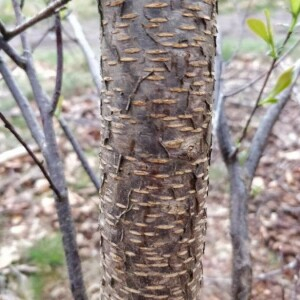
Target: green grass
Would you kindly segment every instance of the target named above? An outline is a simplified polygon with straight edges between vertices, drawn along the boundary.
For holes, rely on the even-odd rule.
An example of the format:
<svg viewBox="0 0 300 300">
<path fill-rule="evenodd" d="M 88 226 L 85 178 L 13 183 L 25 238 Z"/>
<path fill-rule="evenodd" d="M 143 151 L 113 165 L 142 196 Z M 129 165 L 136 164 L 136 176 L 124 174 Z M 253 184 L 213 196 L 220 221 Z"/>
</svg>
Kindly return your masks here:
<svg viewBox="0 0 300 300">
<path fill-rule="evenodd" d="M 36 244 L 31 247 L 28 251 L 26 256 L 28 261 L 38 266 L 42 269 L 44 269 L 48 267 L 53 268 L 64 265 L 65 261 L 63 249 L 61 239 L 61 235 L 57 234 L 56 235 L 49 237 L 44 238 L 36 242 Z"/>
<path fill-rule="evenodd" d="M 65 274 L 61 270 L 65 265 L 65 260 L 63 248 L 60 234 L 56 234 L 51 236 L 44 238 L 36 242 L 31 248 L 27 250 L 26 257 L 27 263 L 34 264 L 39 268 L 39 272 L 31 276 L 30 277 L 30 282 L 32 295 L 34 300 L 39 300 L 43 299 L 45 291 L 47 286 L 57 282 L 59 280 L 63 278 L 61 274 Z"/>
<path fill-rule="evenodd" d="M 33 300 L 41 300 L 43 295 L 43 292 L 45 284 L 45 277 L 40 274 L 37 274 L 30 276 L 30 283 L 32 291 L 33 296 Z"/>
<path fill-rule="evenodd" d="M 72 187 L 76 190 L 79 190 L 87 187 L 91 184 L 91 180 L 85 171 L 81 166 L 76 172 L 76 174 L 74 174 L 75 179 L 76 177 L 76 182 L 74 183 L 69 183 L 71 187 Z M 80 177 L 80 181 L 79 179 Z"/>
</svg>

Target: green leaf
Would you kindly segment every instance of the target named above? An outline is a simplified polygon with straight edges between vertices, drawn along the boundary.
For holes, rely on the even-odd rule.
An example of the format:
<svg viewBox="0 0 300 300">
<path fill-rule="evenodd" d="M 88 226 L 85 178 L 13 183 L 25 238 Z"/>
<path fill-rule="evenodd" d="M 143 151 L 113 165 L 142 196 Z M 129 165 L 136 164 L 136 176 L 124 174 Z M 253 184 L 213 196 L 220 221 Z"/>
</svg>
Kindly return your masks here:
<svg viewBox="0 0 300 300">
<path fill-rule="evenodd" d="M 294 17 L 298 17 L 300 13 L 300 0 L 290 0 L 290 5 L 292 14 Z"/>
<path fill-rule="evenodd" d="M 259 105 L 262 106 L 266 105 L 275 104 L 278 102 L 278 99 L 274 98 L 267 98 L 259 102 Z"/>
<path fill-rule="evenodd" d="M 59 118 L 62 110 L 63 98 L 64 100 L 63 96 L 60 96 L 57 104 L 56 109 L 54 113 L 54 115 L 58 118 Z"/>
<path fill-rule="evenodd" d="M 269 39 L 269 44 L 271 48 L 272 52 L 271 55 L 274 59 L 275 58 L 277 57 L 277 53 L 274 41 L 273 31 L 272 29 L 270 17 L 270 11 L 266 9 L 265 12 L 266 19 L 267 25 L 267 31 Z"/>
<path fill-rule="evenodd" d="M 271 91 L 268 97 L 263 100 L 259 102 L 259 105 L 273 104 L 278 102 L 277 101 L 276 96 L 278 95 L 292 84 L 294 75 L 294 71 L 295 67 L 293 66 L 292 66 L 281 74 L 277 80 L 276 84 L 275 85 Z"/>
<path fill-rule="evenodd" d="M 268 30 L 264 22 L 259 19 L 254 18 L 250 18 L 247 20 L 247 24 L 250 29 L 256 34 L 263 39 L 266 43 L 270 44 L 270 38 L 269 40 Z"/>
<path fill-rule="evenodd" d="M 272 93 L 273 96 L 276 96 L 284 90 L 289 86 L 290 86 L 293 80 L 294 71 L 294 67 L 290 67 L 290 68 L 283 72 L 279 77 L 271 93 Z"/>
</svg>

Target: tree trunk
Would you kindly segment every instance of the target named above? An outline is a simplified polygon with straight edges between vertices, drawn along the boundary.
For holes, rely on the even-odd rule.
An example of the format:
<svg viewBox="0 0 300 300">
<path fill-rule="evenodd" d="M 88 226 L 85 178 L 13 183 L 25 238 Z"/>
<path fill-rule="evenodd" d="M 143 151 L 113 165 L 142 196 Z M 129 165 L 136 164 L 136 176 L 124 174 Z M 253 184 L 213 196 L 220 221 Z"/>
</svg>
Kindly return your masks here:
<svg viewBox="0 0 300 300">
<path fill-rule="evenodd" d="M 205 199 L 208 191 L 208 170 L 211 145 L 211 116 L 214 75 L 216 0 L 166 0 L 162 1 L 144 0 L 103 0 L 98 2 L 102 17 L 101 64 L 104 87 L 100 109 L 101 129 L 100 169 L 102 181 L 100 190 L 101 272 L 101 299 L 200 299 L 200 289 L 202 281 L 202 260 L 206 227 Z"/>
</svg>

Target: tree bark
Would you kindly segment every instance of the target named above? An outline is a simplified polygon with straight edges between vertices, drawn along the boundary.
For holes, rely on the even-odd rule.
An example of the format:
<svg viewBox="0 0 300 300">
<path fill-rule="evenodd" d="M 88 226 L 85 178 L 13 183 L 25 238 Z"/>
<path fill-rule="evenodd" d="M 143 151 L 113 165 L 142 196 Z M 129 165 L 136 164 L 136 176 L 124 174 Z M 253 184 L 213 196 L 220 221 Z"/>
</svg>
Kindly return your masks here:
<svg viewBox="0 0 300 300">
<path fill-rule="evenodd" d="M 101 286 L 100 299 L 201 299 L 200 289 L 202 282 L 202 258 L 205 246 L 206 218 L 205 200 L 208 190 L 208 171 L 211 146 L 211 115 L 214 81 L 214 73 L 216 0 L 193 1 L 173 0 L 156 1 L 150 0 L 98 0 L 102 26 L 101 49 L 101 66 L 104 83 L 100 108 L 101 130 L 100 169 L 102 182 L 100 191 L 101 273 Z"/>
</svg>

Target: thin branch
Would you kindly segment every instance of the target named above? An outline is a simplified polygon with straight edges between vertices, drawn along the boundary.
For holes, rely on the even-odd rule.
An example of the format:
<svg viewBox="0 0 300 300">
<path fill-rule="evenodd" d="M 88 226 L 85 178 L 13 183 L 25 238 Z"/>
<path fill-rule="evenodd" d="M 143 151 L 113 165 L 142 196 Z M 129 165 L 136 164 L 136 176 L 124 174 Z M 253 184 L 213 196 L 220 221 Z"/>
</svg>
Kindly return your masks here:
<svg viewBox="0 0 300 300">
<path fill-rule="evenodd" d="M 9 69 L 6 65 L 1 56 L 0 57 L 0 72 L 4 80 L 6 85 L 10 91 L 12 95 L 20 109 L 28 127 L 34 139 L 43 152 L 45 147 L 45 138 L 40 126 L 28 100 L 21 91 L 13 77 Z"/>
<path fill-rule="evenodd" d="M 213 116 L 213 134 L 216 135 L 217 130 L 220 117 L 220 113 L 222 108 L 222 102 L 224 101 L 223 92 L 223 82 L 222 78 L 223 72 L 224 63 L 222 58 L 221 47 L 221 36 L 220 32 L 217 36 L 217 44 L 215 62 L 215 81 L 214 110 L 215 112 Z"/>
<path fill-rule="evenodd" d="M 21 0 L 20 3 L 20 8 L 22 11 L 25 4 L 25 0 Z"/>
<path fill-rule="evenodd" d="M 246 137 L 249 127 L 254 115 L 256 112 L 259 106 L 259 103 L 263 94 L 270 77 L 274 69 L 277 59 L 273 59 L 270 67 L 268 71 L 262 86 L 260 90 L 259 94 L 255 102 L 255 104 L 252 110 L 250 115 L 247 120 L 246 125 L 245 125 L 243 130 L 241 136 L 238 141 L 238 144 L 241 144 L 245 137 Z"/>
<path fill-rule="evenodd" d="M 90 71 L 99 96 L 101 95 L 101 75 L 99 69 L 98 63 L 95 57 L 95 55 L 85 36 L 81 26 L 76 17 L 74 14 L 70 14 L 67 18 L 68 21 L 72 28 L 74 32 L 75 38 L 77 42 L 81 48 L 87 61 L 88 65 Z"/>
<path fill-rule="evenodd" d="M 282 275 L 283 272 L 288 270 L 292 270 L 298 268 L 300 268 L 300 259 L 298 256 L 296 259 L 278 269 L 265 273 L 260 274 L 256 276 L 255 275 L 255 280 L 262 281 L 268 280 L 273 277 L 278 275 Z"/>
<path fill-rule="evenodd" d="M 70 281 L 70 286 L 74 299 L 86 300 L 87 298 L 82 272 L 81 264 L 76 239 L 76 234 L 71 212 L 65 179 L 63 165 L 60 157 L 53 124 L 53 120 L 51 110 L 51 104 L 48 100 L 41 86 L 33 63 L 26 32 L 22 32 L 21 37 L 24 53 L 27 59 L 27 65 L 25 70 L 28 78 L 41 115 L 45 137 L 47 141 L 46 150 L 44 154 L 51 178 L 59 191 L 60 197 L 55 197 L 58 219 L 63 237 L 63 243 L 67 264 L 68 273 Z M 17 0 L 12 0 L 15 13 L 18 25 L 22 22 L 23 17 Z"/>
<path fill-rule="evenodd" d="M 60 194 L 58 190 L 55 186 L 52 180 L 48 174 L 45 168 L 41 162 L 39 160 L 34 153 L 22 138 L 18 133 L 10 122 L 6 119 L 4 115 L 0 112 L 0 117 L 3 122 L 4 123 L 6 128 L 11 132 L 22 145 L 27 151 L 29 155 L 30 155 L 36 164 L 37 164 L 44 176 L 47 180 L 48 181 L 51 188 L 57 196 L 58 197 L 60 197 Z"/>
<path fill-rule="evenodd" d="M 46 8 L 41 11 L 36 15 L 28 20 L 18 25 L 14 29 L 10 30 L 6 30 L 5 34 L 2 33 L 5 40 L 9 40 L 11 39 L 35 24 L 51 16 L 60 8 L 69 2 L 71 0 L 57 0 L 48 5 Z"/>
<path fill-rule="evenodd" d="M 215 69 L 216 75 L 216 95 L 215 93 L 216 103 L 214 125 L 216 129 L 215 129 L 219 145 L 220 150 L 224 160 L 227 163 L 230 158 L 231 158 L 234 151 L 234 147 L 232 143 L 232 139 L 229 128 L 225 111 L 225 98 L 222 91 L 223 87 L 222 81 L 223 63 L 221 49 L 220 35 L 217 40 L 217 46 L 216 65 Z"/>
<path fill-rule="evenodd" d="M 99 180 L 91 168 L 86 158 L 80 145 L 72 133 L 66 122 L 62 117 L 58 117 L 59 122 L 66 136 L 70 142 L 78 158 L 81 162 L 83 167 L 93 183 L 98 192 L 99 188 L 100 190 L 100 185 Z"/>
<path fill-rule="evenodd" d="M 250 250 L 248 218 L 248 191 L 242 176 L 242 171 L 236 156 L 231 160 L 227 164 L 230 181 L 230 233 L 232 244 L 232 249 L 233 253 L 232 258 L 232 299 L 250 299 L 252 284 L 252 266 Z"/>
<path fill-rule="evenodd" d="M 264 81 L 256 101 L 253 109 L 250 115 L 242 132 L 242 134 L 237 144 L 241 144 L 245 137 L 246 137 L 249 127 L 254 115 L 257 110 L 259 106 L 259 103 L 266 87 L 268 82 L 277 62 L 278 62 L 278 57 L 280 57 L 284 49 L 292 34 L 292 31 L 288 31 L 288 32 L 277 55 L 273 60 L 271 64 L 270 68 Z M 238 152 L 238 147 L 237 150 Z"/>
<path fill-rule="evenodd" d="M 7 30 L 5 26 L 1 20 L 0 21 L 0 33 L 4 36 L 8 35 L 7 34 Z"/>
<path fill-rule="evenodd" d="M 238 94 L 251 87 L 256 83 L 267 75 L 268 71 L 265 71 L 265 72 L 259 75 L 251 81 L 246 84 L 243 86 L 233 91 L 224 94 L 224 97 L 232 97 L 237 95 Z M 275 68 L 293 52 L 300 43 L 300 38 L 294 45 L 290 47 L 286 53 L 282 56 L 278 60 L 274 67 Z"/>
<path fill-rule="evenodd" d="M 219 82 L 219 89 L 217 97 L 217 111 L 216 115 L 217 121 L 217 136 L 220 150 L 229 173 L 230 183 L 230 231 L 233 254 L 232 265 L 232 295 L 233 299 L 249 299 L 251 293 L 252 275 L 252 268 L 249 244 L 249 233 L 247 219 L 247 208 L 248 192 L 242 176 L 242 171 L 236 155 L 232 155 L 235 153 L 235 149 L 228 124 L 228 119 L 225 112 L 225 107 L 224 103 L 225 99 L 222 93 L 222 86 Z M 222 67 L 221 60 L 222 56 L 221 49 L 217 47 L 217 52 L 216 81 L 221 80 Z"/>
<path fill-rule="evenodd" d="M 37 42 L 36 40 L 36 42 L 32 47 L 32 53 L 38 48 L 41 43 L 42 43 L 49 33 L 50 32 L 54 29 L 54 26 L 52 26 L 48 28 L 43 34 Z"/>
<path fill-rule="evenodd" d="M 54 91 L 51 102 L 52 104 L 52 114 L 54 113 L 58 104 L 60 98 L 62 85 L 63 71 L 63 48 L 62 29 L 60 15 L 56 13 L 55 22 L 56 43 L 57 55 L 57 62 L 56 67 L 57 65 L 56 74 L 56 79 Z"/>
<path fill-rule="evenodd" d="M 21 110 L 22 114 L 25 118 L 28 127 L 33 135 L 34 138 L 40 146 L 45 145 L 43 142 L 44 138 L 33 112 L 32 111 L 29 103 L 25 96 L 21 92 L 13 78 L 11 73 L 5 64 L 0 57 L 0 71 L 6 84 L 10 90 L 13 96 Z M 59 122 L 66 136 L 72 145 L 83 167 L 87 173 L 94 185 L 97 190 L 99 190 L 99 181 L 86 159 L 84 154 L 80 145 L 72 133 L 64 119 L 61 117 L 59 117 Z M 50 27 L 43 35 L 42 38 L 43 40 L 51 29 Z M 9 44 L 0 37 L 0 48 L 2 42 L 9 46 Z M 23 62 L 26 63 L 25 58 L 21 58 L 25 61 Z"/>
<path fill-rule="evenodd" d="M 278 103 L 271 106 L 268 110 L 266 114 L 260 123 L 258 128 L 254 136 L 250 146 L 249 155 L 245 165 L 247 172 L 248 180 L 248 184 L 250 185 L 254 176 L 259 163 L 259 161 L 267 144 L 268 139 L 270 135 L 274 125 L 278 119 L 281 112 L 290 98 L 293 88 L 299 75 L 299 69 L 297 69 L 295 75 L 295 79 L 291 86 L 282 93 L 279 97 Z"/>
<path fill-rule="evenodd" d="M 16 50 L 11 46 L 9 45 L 7 41 L 5 41 L 1 36 L 0 38 L 0 49 L 4 51 L 20 68 L 24 69 L 26 65 L 26 59 L 18 54 Z"/>
</svg>

